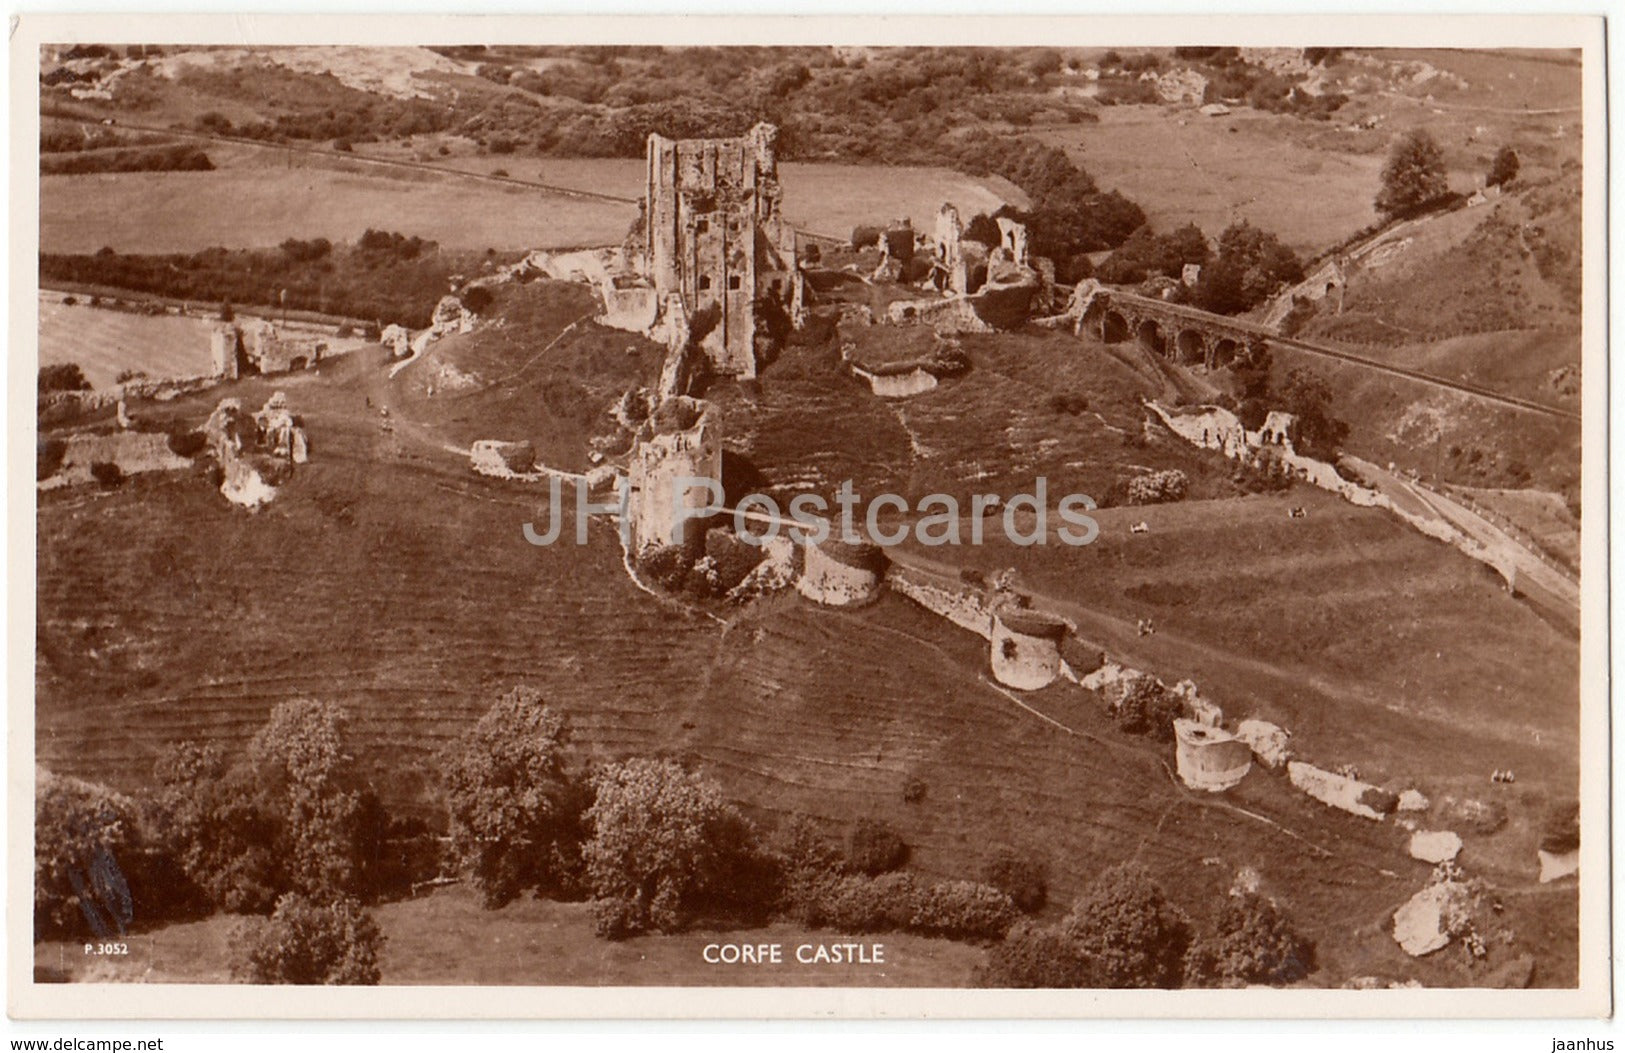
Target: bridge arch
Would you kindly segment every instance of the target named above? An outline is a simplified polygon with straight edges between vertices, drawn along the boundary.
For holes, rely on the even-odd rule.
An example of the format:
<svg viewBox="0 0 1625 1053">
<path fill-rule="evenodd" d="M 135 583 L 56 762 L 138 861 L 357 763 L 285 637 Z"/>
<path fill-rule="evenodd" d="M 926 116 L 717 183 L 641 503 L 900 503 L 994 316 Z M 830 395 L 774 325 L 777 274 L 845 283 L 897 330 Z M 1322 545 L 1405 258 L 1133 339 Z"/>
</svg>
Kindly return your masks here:
<svg viewBox="0 0 1625 1053">
<path fill-rule="evenodd" d="M 1161 325 L 1153 318 L 1146 318 L 1137 327 L 1136 336 L 1140 345 L 1148 350 L 1160 355 L 1167 355 L 1167 341 Z"/>
<path fill-rule="evenodd" d="M 1102 342 L 1110 344 L 1119 343 L 1128 339 L 1130 335 L 1130 325 L 1128 320 L 1122 313 L 1108 308 L 1103 314 L 1101 322 Z"/>
<path fill-rule="evenodd" d="M 1194 328 L 1186 328 L 1178 331 L 1175 338 L 1175 348 L 1177 361 L 1186 365 L 1202 364 L 1206 361 L 1207 346 L 1204 334 Z"/>
<path fill-rule="evenodd" d="M 1241 348 L 1239 341 L 1229 337 L 1222 337 L 1215 341 L 1211 351 L 1210 368 L 1217 369 L 1226 368 L 1233 363 Z"/>
</svg>

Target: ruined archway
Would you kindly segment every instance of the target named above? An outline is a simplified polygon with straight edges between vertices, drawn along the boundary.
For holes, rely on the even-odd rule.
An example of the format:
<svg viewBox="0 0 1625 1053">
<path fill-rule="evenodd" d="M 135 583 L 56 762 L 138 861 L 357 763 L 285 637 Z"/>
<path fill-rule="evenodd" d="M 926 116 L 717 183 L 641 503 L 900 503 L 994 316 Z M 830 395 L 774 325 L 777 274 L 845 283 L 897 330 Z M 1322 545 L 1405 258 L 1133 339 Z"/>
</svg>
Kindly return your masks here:
<svg viewBox="0 0 1625 1053">
<path fill-rule="evenodd" d="M 1110 344 L 1123 342 L 1129 338 L 1130 328 L 1128 321 L 1121 313 L 1113 310 L 1107 310 L 1102 319 L 1102 339 L 1104 343 Z"/>
<path fill-rule="evenodd" d="M 1166 338 L 1159 324 L 1153 319 L 1147 319 L 1140 324 L 1136 333 L 1137 338 L 1141 346 L 1148 350 L 1160 355 L 1165 355 L 1167 349 Z"/>
<path fill-rule="evenodd" d="M 1177 359 L 1181 364 L 1190 365 L 1202 364 L 1205 360 L 1206 344 L 1202 333 L 1195 329 L 1185 329 L 1178 332 L 1175 339 L 1175 347 L 1177 354 Z"/>
<path fill-rule="evenodd" d="M 1237 340 L 1226 337 L 1216 341 L 1213 349 L 1211 362 L 1212 368 L 1218 369 L 1226 368 L 1232 364 L 1240 350 L 1240 346 Z"/>
</svg>

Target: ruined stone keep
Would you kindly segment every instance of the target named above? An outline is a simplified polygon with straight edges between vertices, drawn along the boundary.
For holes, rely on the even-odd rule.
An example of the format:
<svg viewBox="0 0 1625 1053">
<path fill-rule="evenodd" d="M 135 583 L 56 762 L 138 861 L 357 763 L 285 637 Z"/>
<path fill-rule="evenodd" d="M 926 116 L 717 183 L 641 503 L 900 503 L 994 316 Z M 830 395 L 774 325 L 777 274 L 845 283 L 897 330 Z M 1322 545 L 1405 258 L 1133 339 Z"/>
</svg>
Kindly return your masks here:
<svg viewBox="0 0 1625 1053">
<path fill-rule="evenodd" d="M 648 142 L 644 225 L 646 271 L 662 301 L 678 295 L 690 319 L 700 318 L 703 329 L 708 308 L 719 313 L 700 343 L 709 364 L 719 374 L 748 377 L 756 374 L 755 342 L 763 305 L 776 304 L 793 316 L 800 308 L 799 276 L 795 264 L 795 232 L 783 219 L 775 150 L 777 128 L 764 122 L 737 138 L 675 140 L 651 133 Z"/>
</svg>

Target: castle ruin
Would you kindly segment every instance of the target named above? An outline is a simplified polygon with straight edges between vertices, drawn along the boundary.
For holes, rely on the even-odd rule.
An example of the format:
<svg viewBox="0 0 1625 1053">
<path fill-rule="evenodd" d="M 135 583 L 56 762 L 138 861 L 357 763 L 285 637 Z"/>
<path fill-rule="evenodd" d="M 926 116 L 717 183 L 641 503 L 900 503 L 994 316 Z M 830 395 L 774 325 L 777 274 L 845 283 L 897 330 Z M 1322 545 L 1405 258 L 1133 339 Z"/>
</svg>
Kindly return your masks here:
<svg viewBox="0 0 1625 1053">
<path fill-rule="evenodd" d="M 796 263 L 795 230 L 783 220 L 775 150 L 777 128 L 763 122 L 742 137 L 674 140 L 654 133 L 648 139 L 644 231 L 644 264 L 662 305 L 679 301 L 688 317 L 705 329 L 705 314 L 717 313 L 699 343 L 711 369 L 719 374 L 751 378 L 756 375 L 758 330 L 768 322 L 763 310 L 781 310 L 793 321 L 802 309 L 802 291 Z"/>
</svg>

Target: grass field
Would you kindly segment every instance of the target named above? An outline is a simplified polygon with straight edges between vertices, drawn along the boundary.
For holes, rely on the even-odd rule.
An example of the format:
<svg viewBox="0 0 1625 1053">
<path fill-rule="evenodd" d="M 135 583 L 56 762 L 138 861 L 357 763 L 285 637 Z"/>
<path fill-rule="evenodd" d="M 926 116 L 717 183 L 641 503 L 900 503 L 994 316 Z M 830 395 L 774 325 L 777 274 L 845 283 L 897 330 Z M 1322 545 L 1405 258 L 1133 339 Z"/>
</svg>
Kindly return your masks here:
<svg viewBox="0 0 1625 1053">
<path fill-rule="evenodd" d="M 789 986 L 964 987 L 985 952 L 973 945 L 900 934 L 867 937 L 864 942 L 884 943 L 883 965 L 798 965 L 792 960 L 797 944 L 848 939 L 848 934 L 812 932 L 780 924 L 760 928 L 715 930 L 703 926 L 676 936 L 646 936 L 615 942 L 596 939 L 588 904 L 522 900 L 495 911 L 484 910 L 471 890 L 455 887 L 380 908 L 375 914 L 386 941 L 380 960 L 381 982 L 387 985 L 442 984 L 555 986 Z M 222 983 L 231 981 L 232 933 L 240 919 L 222 916 L 132 936 L 129 959 L 100 961 L 88 969 L 80 944 L 48 943 L 36 948 L 37 972 L 83 979 Z M 778 966 L 706 965 L 701 953 L 711 942 L 783 943 L 784 962 Z"/>
<path fill-rule="evenodd" d="M 630 199 L 625 203 L 576 197 L 459 176 L 449 160 L 442 171 L 397 169 L 365 164 L 338 154 L 328 157 L 236 144 L 208 147 L 216 171 L 181 173 L 147 172 L 43 177 L 41 181 L 41 250 L 78 254 L 109 246 L 121 252 L 187 252 L 218 245 L 230 248 L 274 246 L 289 237 L 352 241 L 371 226 L 434 239 L 447 248 L 503 251 L 619 243 L 637 214 L 631 200 L 643 196 L 643 161 L 610 159 L 466 158 L 467 170 L 488 174 L 501 168 L 517 178 Z M 943 201 L 952 201 L 965 216 L 1024 199 L 1016 188 L 944 170 L 786 163 L 781 170 L 786 215 L 793 222 L 815 232 L 846 238 L 854 226 L 910 217 L 918 228 L 928 229 Z"/>
</svg>

